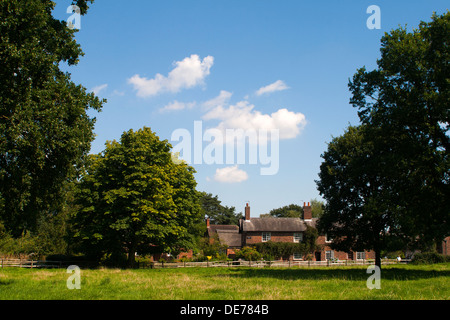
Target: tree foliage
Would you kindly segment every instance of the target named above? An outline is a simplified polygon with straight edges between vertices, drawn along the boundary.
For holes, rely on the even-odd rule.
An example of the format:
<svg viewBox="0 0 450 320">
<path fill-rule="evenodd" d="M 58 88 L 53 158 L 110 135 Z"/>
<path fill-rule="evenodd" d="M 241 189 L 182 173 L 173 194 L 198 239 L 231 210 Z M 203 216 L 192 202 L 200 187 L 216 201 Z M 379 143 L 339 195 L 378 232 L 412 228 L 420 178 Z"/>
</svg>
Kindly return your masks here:
<svg viewBox="0 0 450 320">
<path fill-rule="evenodd" d="M 386 186 L 391 185 L 379 174 L 385 164 L 378 161 L 378 155 L 377 151 L 366 134 L 365 126 L 349 127 L 344 135 L 334 138 L 328 145 L 328 149 L 322 156 L 324 160 L 320 168 L 319 179 L 317 183 L 319 192 L 327 201 L 324 213 L 320 219 L 318 225 L 319 232 L 333 239 L 332 246 L 336 250 L 347 251 L 352 250 L 357 251 L 374 250 L 379 261 L 381 252 L 385 246 L 388 235 L 392 237 L 396 226 L 393 213 L 390 209 L 390 203 L 393 199 L 392 194 L 392 189 Z"/>
<path fill-rule="evenodd" d="M 299 217 L 297 218 L 302 218 L 303 214 L 303 208 L 300 206 L 295 204 L 291 204 L 279 208 L 273 209 L 267 214 L 261 214 L 260 217 L 263 218 L 268 217 L 266 218 L 277 217 L 285 217 L 294 218 Z"/>
<path fill-rule="evenodd" d="M 198 240 L 198 248 L 200 255 L 196 257 L 197 260 L 201 260 L 206 261 L 210 256 L 210 259 L 227 260 L 227 250 L 228 246 L 220 243 L 220 239 L 216 233 L 213 237 L 214 238 L 204 237 Z"/>
<path fill-rule="evenodd" d="M 398 229 L 413 242 L 419 242 L 422 246 L 439 241 L 449 234 L 450 198 L 450 159 L 449 155 L 450 137 L 450 11 L 440 16 L 433 14 L 430 22 L 421 22 L 418 29 L 408 32 L 404 27 L 395 30 L 381 38 L 381 58 L 377 62 L 378 68 L 369 72 L 362 68 L 357 71 L 349 85 L 352 95 L 351 102 L 357 109 L 362 123 L 370 127 L 373 133 L 371 137 L 377 147 L 379 161 L 385 164 L 379 175 L 390 177 L 392 193 L 395 197 L 391 203 L 391 208 L 397 211 Z"/>
<path fill-rule="evenodd" d="M 93 128 L 95 120 L 88 115 L 87 110 L 101 111 L 103 102 L 83 87 L 72 82 L 69 74 L 61 71 L 59 66 L 62 61 L 70 65 L 76 65 L 83 52 L 74 37 L 75 31 L 67 28 L 66 23 L 52 17 L 51 12 L 55 4 L 50 1 L 29 1 L 9 0 L 0 2 L 0 206 L 0 218 L 13 236 L 19 236 L 26 230 L 35 231 L 41 215 L 59 207 L 64 197 L 65 183 L 73 179 L 83 164 L 90 147 L 90 143 L 94 139 Z M 79 1 L 83 8 L 87 9 L 86 1 Z"/>
<path fill-rule="evenodd" d="M 369 72 L 364 68 L 359 69 L 348 85 L 352 94 L 350 101 L 357 110 L 362 123 L 360 127 L 349 127 L 343 136 L 334 138 L 324 154 L 317 187 L 327 202 L 325 212 L 320 221 L 319 228 L 333 238 L 335 247 L 345 250 L 375 249 L 379 265 L 380 251 L 389 247 L 395 248 L 407 244 L 425 247 L 442 240 L 449 232 L 450 196 L 450 160 L 449 155 L 450 97 L 449 93 L 450 55 L 449 47 L 450 33 L 450 12 L 441 16 L 433 15 L 431 23 L 421 22 L 418 29 L 410 33 L 401 28 L 392 31 L 381 38 L 381 57 L 377 62 L 378 68 Z"/>
<path fill-rule="evenodd" d="M 253 246 L 254 247 L 247 246 L 237 251 L 235 256 L 237 260 L 238 259 L 242 259 L 246 261 L 255 261 L 260 260 L 262 256 L 260 252 Z"/>
<path fill-rule="evenodd" d="M 243 217 L 242 213 L 237 214 L 234 207 L 223 206 L 217 195 L 213 196 L 211 193 L 201 192 L 201 205 L 204 215 L 210 219 L 210 224 L 223 225 L 239 225 L 239 219 L 242 219 Z"/>
<path fill-rule="evenodd" d="M 312 217 L 315 218 L 320 218 L 322 215 L 324 211 L 325 204 L 323 201 L 315 199 L 311 199 L 311 205 Z"/>
<path fill-rule="evenodd" d="M 195 189 L 194 169 L 182 162 L 176 165 L 172 160 L 170 150 L 171 146 L 166 140 L 162 141 L 148 127 L 136 131 L 130 130 L 123 133 L 119 142 L 115 141 L 106 143 L 106 149 L 101 153 L 91 157 L 91 162 L 79 185 L 78 199 L 81 209 L 76 215 L 74 221 L 77 231 L 75 236 L 81 243 L 84 250 L 92 256 L 99 258 L 106 254 L 122 255 L 128 253 L 128 266 L 134 265 L 134 253 L 144 254 L 154 252 L 175 252 L 192 247 L 194 236 L 191 231 L 201 219 L 201 213 L 199 201 L 199 194 Z"/>
</svg>

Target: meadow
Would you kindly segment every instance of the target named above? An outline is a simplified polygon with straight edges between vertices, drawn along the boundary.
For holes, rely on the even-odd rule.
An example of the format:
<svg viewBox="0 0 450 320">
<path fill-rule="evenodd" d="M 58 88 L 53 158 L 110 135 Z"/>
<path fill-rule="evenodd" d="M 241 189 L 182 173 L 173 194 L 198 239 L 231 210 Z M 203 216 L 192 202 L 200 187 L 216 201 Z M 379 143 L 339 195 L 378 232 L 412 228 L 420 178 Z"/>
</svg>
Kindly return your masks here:
<svg viewBox="0 0 450 320">
<path fill-rule="evenodd" d="M 67 286 L 67 280 L 71 275 L 64 269 L 41 269 L 7 268 L 0 269 L 0 300 L 162 300 L 321 300 L 357 300 L 361 299 L 406 300 L 450 300 L 450 263 L 430 265 L 401 265 L 383 266 L 381 273 L 381 289 L 368 289 L 366 285 L 367 278 L 371 275 L 366 273 L 366 267 L 262 268 L 189 268 L 163 269 L 81 269 L 81 288 L 69 290 Z"/>
</svg>

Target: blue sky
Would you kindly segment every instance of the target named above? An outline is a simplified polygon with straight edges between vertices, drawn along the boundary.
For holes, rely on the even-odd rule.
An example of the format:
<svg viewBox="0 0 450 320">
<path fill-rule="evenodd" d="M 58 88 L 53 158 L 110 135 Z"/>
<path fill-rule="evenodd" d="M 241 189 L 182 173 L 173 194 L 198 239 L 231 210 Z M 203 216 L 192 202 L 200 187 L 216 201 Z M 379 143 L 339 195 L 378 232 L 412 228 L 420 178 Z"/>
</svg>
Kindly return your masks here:
<svg viewBox="0 0 450 320">
<path fill-rule="evenodd" d="M 194 164 L 199 190 L 218 195 L 223 204 L 236 207 L 237 212 L 243 211 L 246 202 L 250 202 L 252 216 L 256 217 L 273 209 L 293 203 L 300 204 L 320 197 L 314 181 L 318 179 L 321 156 L 332 137 L 340 135 L 349 124 L 359 124 L 356 110 L 349 104 L 348 80 L 362 65 L 373 70 L 379 57 L 380 37 L 400 25 L 409 29 L 416 28 L 421 20 L 429 21 L 433 11 L 441 14 L 447 10 L 449 1 L 377 1 L 225 0 L 140 1 L 96 0 L 86 15 L 81 17 L 81 27 L 76 36 L 85 53 L 77 66 L 68 68 L 73 80 L 108 100 L 101 113 L 96 114 L 96 139 L 92 145 L 91 153 L 101 152 L 107 140 L 119 139 L 124 131 L 150 126 L 161 139 L 167 139 L 175 146 L 178 142 L 171 141 L 172 133 L 178 129 L 186 129 L 194 136 L 194 121 L 202 121 L 203 128 L 247 128 L 280 128 L 279 169 L 275 175 L 260 175 L 261 164 Z M 371 4 L 380 7 L 381 29 L 368 29 L 365 23 L 371 14 L 365 12 Z M 71 15 L 65 11 L 72 1 L 57 1 L 53 14 L 61 20 L 67 20 Z"/>
</svg>

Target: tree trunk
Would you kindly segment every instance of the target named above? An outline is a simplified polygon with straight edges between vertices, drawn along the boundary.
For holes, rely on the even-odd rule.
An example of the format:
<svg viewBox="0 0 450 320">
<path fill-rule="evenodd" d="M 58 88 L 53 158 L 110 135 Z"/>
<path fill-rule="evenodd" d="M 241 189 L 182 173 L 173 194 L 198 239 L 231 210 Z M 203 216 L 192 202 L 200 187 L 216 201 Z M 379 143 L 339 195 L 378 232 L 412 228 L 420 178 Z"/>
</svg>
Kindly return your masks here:
<svg viewBox="0 0 450 320">
<path fill-rule="evenodd" d="M 379 267 L 381 270 L 381 250 L 378 248 L 376 248 L 375 251 L 375 265 Z"/>
<path fill-rule="evenodd" d="M 128 257 L 127 264 L 128 268 L 134 268 L 135 264 L 135 243 L 131 242 L 128 248 Z"/>
</svg>

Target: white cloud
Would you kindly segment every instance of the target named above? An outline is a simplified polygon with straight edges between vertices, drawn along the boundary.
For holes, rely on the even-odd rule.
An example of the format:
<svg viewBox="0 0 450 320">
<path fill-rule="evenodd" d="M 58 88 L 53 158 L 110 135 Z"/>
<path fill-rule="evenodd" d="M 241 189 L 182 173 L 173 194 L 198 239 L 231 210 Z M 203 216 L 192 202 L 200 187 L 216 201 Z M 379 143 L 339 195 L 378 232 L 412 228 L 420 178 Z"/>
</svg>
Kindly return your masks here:
<svg viewBox="0 0 450 320">
<path fill-rule="evenodd" d="M 124 96 L 125 94 L 126 93 L 122 91 L 114 90 L 112 93 L 113 96 Z"/>
<path fill-rule="evenodd" d="M 103 90 L 107 88 L 108 84 L 101 84 L 103 85 L 96 86 L 90 90 L 92 91 L 90 92 L 93 92 L 96 96 L 100 94 L 99 93 Z"/>
<path fill-rule="evenodd" d="M 290 88 L 281 80 L 277 80 L 277 81 L 273 83 L 263 87 L 256 91 L 256 95 L 260 96 L 261 95 L 268 93 L 272 93 L 272 92 L 285 90 Z"/>
<path fill-rule="evenodd" d="M 203 103 L 203 106 L 207 108 L 205 109 L 209 109 L 227 104 L 232 95 L 232 93 L 224 90 L 221 90 L 219 96 L 218 96 Z"/>
<path fill-rule="evenodd" d="M 181 110 L 185 109 L 189 109 L 193 108 L 196 104 L 196 102 L 192 102 L 186 103 L 175 100 L 162 108 L 159 110 L 161 113 L 166 112 Z"/>
<path fill-rule="evenodd" d="M 216 128 L 223 132 L 227 129 L 239 129 L 248 130 L 248 129 L 257 131 L 264 130 L 268 131 L 275 129 L 279 129 L 279 139 L 289 139 L 294 138 L 299 135 L 301 131 L 306 124 L 306 117 L 301 113 L 296 113 L 283 108 L 276 111 L 270 114 L 264 114 L 259 111 L 254 110 L 255 106 L 244 100 L 228 107 L 220 105 L 212 109 L 203 116 L 203 120 L 211 120 L 215 119 L 221 121 Z"/>
<path fill-rule="evenodd" d="M 235 183 L 242 182 L 248 179 L 248 175 L 244 170 L 238 169 L 238 165 L 234 165 L 236 166 L 227 167 L 220 169 L 216 169 L 216 172 L 214 176 L 214 180 L 219 182 L 230 183 Z"/>
<path fill-rule="evenodd" d="M 137 95 L 141 97 L 149 97 L 164 92 L 177 92 L 184 88 L 191 88 L 203 84 L 203 80 L 210 74 L 210 69 L 214 63 L 214 59 L 212 56 L 208 56 L 201 60 L 199 56 L 194 54 L 189 57 L 184 58 L 183 60 L 174 62 L 174 69 L 170 71 L 167 77 L 157 73 L 153 79 L 148 79 L 137 74 L 128 79 L 128 82 L 133 85 L 134 89 L 137 90 Z"/>
</svg>

